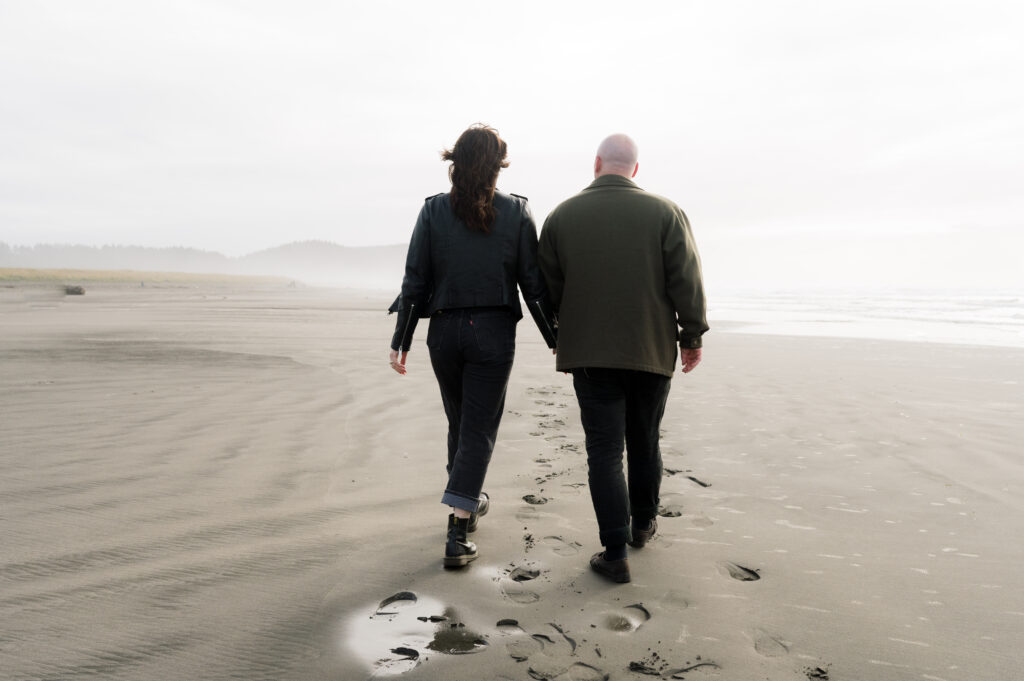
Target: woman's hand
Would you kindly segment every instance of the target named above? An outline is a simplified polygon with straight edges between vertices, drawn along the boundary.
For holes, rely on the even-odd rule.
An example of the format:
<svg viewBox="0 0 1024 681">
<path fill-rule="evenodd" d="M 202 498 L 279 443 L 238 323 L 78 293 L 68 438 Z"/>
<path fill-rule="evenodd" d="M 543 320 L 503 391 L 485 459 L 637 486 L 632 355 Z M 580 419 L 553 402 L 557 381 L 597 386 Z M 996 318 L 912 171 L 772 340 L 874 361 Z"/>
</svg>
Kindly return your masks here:
<svg viewBox="0 0 1024 681">
<path fill-rule="evenodd" d="M 406 364 L 406 360 L 408 352 L 402 352 L 400 356 L 398 350 L 391 350 L 389 354 L 390 364 L 391 368 L 399 374 L 404 375 L 407 373 Z"/>
</svg>

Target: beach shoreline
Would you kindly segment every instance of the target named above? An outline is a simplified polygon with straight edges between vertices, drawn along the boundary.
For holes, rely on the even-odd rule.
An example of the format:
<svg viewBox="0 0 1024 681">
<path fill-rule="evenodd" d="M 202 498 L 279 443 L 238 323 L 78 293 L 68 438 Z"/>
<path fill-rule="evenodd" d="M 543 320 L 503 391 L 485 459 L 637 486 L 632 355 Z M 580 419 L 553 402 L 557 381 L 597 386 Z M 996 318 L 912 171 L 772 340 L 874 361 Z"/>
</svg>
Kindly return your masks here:
<svg viewBox="0 0 1024 681">
<path fill-rule="evenodd" d="M 731 322 L 712 326 L 698 371 L 674 379 L 663 427 L 664 479 L 659 533 L 648 547 L 630 553 L 634 582 L 615 586 L 589 572 L 587 558 L 600 548 L 586 484 L 585 451 L 570 378 L 553 371 L 552 357 L 530 325 L 522 323 L 503 422 L 486 488 L 494 503 L 475 536 L 482 557 L 462 572 L 442 570 L 444 418 L 420 329 L 403 378 L 387 368 L 390 295 L 374 292 L 207 283 L 162 287 L 91 285 L 84 296 L 2 299 L 0 442 L 3 558 L 0 565 L 0 651 L 8 661 L 0 678 L 63 678 L 90 673 L 112 679 L 327 678 L 477 679 L 585 679 L 686 678 L 1003 680 L 1019 675 L 1015 633 L 1024 623 L 1024 589 L 1016 578 L 1024 520 L 1021 403 L 1024 349 L 747 333 Z"/>
</svg>

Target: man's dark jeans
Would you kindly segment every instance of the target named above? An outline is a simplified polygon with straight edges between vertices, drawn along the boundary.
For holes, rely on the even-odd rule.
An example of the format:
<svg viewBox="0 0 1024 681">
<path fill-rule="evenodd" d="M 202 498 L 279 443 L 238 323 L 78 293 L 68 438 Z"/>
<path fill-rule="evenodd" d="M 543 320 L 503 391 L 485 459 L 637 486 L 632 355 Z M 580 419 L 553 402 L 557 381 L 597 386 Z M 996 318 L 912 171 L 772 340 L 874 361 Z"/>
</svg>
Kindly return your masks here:
<svg viewBox="0 0 1024 681">
<path fill-rule="evenodd" d="M 431 362 L 440 390 L 449 425 L 447 470 L 450 476 L 441 503 L 473 512 L 477 510 L 482 488 L 503 412 L 507 385 L 514 357 L 516 321 L 510 310 L 503 308 L 469 308 L 443 311 L 431 317 L 427 340 Z"/>
<path fill-rule="evenodd" d="M 598 524 L 601 544 L 606 547 L 621 545 L 631 540 L 631 524 L 642 527 L 657 514 L 662 473 L 662 463 L 659 445 L 659 431 L 671 383 L 671 377 L 642 371 L 598 368 L 573 369 L 574 385 L 581 411 L 581 418 L 585 433 L 589 470 L 589 486 Z M 627 456 L 628 482 L 624 475 L 622 457 L 625 442 Z"/>
</svg>

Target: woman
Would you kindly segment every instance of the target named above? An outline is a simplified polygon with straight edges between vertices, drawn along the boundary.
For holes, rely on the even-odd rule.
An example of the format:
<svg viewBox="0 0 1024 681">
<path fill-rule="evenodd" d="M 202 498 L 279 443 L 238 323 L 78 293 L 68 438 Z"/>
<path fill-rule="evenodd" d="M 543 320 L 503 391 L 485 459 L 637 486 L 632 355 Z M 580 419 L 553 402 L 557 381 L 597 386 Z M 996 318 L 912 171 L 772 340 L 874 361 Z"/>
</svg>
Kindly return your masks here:
<svg viewBox="0 0 1024 681">
<path fill-rule="evenodd" d="M 426 342 L 448 420 L 448 480 L 441 502 L 451 507 L 444 558 L 445 567 L 462 567 L 478 557 L 476 546 L 466 538 L 489 508 L 489 499 L 482 488 L 503 411 L 507 384 L 514 357 L 516 324 L 522 316 L 517 283 L 550 348 L 555 346 L 554 321 L 536 259 L 537 231 L 525 197 L 495 191 L 499 170 L 507 166 L 507 145 L 493 128 L 478 124 L 464 131 L 452 149 L 443 152 L 442 159 L 450 162 L 451 191 L 425 199 L 411 238 L 401 293 L 390 311 L 399 313 L 389 355 L 392 369 L 405 375 L 407 356 L 418 318 L 431 317 Z"/>
</svg>

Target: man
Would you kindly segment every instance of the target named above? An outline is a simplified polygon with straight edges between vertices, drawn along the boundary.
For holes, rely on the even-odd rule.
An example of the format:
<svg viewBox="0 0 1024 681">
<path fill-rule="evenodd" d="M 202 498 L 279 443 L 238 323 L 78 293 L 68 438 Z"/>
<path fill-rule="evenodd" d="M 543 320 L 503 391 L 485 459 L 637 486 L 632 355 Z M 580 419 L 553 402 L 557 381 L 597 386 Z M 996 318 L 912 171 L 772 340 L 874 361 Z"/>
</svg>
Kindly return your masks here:
<svg viewBox="0 0 1024 681">
<path fill-rule="evenodd" d="M 643 191 L 632 180 L 638 169 L 636 144 L 627 135 L 617 134 L 606 138 L 599 146 L 594 164 L 594 181 L 581 192 L 560 204 L 547 217 L 540 236 L 539 263 L 558 314 L 557 370 L 572 373 L 586 439 L 591 495 L 604 551 L 592 556 L 591 568 L 618 583 L 631 581 L 625 544 L 641 549 L 655 533 L 662 467 L 658 433 L 675 367 L 677 342 L 684 374 L 694 369 L 701 360 L 702 335 L 708 328 L 700 262 L 687 217 L 672 201 Z M 627 455 L 628 481 L 623 472 L 622 457 L 624 441 Z"/>
</svg>

